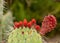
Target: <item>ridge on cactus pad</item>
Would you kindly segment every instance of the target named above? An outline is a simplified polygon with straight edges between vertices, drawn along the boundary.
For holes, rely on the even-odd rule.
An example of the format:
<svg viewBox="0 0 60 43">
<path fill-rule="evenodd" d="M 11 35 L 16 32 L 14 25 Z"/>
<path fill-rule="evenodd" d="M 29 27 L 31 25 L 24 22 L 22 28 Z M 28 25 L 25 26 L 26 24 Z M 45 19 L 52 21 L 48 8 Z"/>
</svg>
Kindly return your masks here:
<svg viewBox="0 0 60 43">
<path fill-rule="evenodd" d="M 16 29 L 11 32 L 9 38 L 8 39 L 8 43 L 42 43 L 42 39 L 40 35 L 40 34 L 37 33 L 35 29 L 30 29 L 27 27 L 26 29 L 25 27 L 23 28 L 20 27 L 19 29 Z"/>
</svg>

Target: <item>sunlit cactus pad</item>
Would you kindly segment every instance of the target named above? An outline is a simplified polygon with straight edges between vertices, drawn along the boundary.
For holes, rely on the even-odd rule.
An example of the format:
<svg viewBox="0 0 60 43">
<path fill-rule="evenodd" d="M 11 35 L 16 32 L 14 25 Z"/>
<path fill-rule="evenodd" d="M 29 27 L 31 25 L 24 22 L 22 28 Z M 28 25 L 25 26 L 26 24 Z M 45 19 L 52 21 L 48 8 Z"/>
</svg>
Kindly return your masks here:
<svg viewBox="0 0 60 43">
<path fill-rule="evenodd" d="M 12 31 L 8 39 L 8 43 L 42 43 L 42 39 L 40 35 L 40 34 L 37 33 L 35 29 L 31 28 L 30 30 L 28 27 L 22 27 L 24 28 L 20 27 L 19 29 L 16 29 Z"/>
</svg>

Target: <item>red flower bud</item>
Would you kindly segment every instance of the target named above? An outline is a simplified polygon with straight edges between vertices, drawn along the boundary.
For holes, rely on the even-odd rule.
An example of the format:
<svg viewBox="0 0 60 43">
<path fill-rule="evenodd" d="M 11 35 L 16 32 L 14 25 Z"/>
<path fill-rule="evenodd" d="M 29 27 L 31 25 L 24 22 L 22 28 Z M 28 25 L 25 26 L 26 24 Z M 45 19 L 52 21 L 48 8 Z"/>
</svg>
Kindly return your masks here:
<svg viewBox="0 0 60 43">
<path fill-rule="evenodd" d="M 19 28 L 19 23 L 18 22 L 14 22 L 15 27 Z"/>
<path fill-rule="evenodd" d="M 26 28 L 27 25 L 27 21 L 28 20 L 24 19 L 23 24 Z"/>
<path fill-rule="evenodd" d="M 23 22 L 21 20 L 19 23 L 20 28 L 23 24 Z"/>
<path fill-rule="evenodd" d="M 34 19 L 32 19 L 32 24 L 35 24 L 36 22 L 36 20 Z"/>
<path fill-rule="evenodd" d="M 40 31 L 40 26 L 38 25 L 36 25 L 35 28 L 37 31 Z"/>
<path fill-rule="evenodd" d="M 31 28 L 32 24 L 31 20 L 27 25 L 30 29 Z"/>
</svg>

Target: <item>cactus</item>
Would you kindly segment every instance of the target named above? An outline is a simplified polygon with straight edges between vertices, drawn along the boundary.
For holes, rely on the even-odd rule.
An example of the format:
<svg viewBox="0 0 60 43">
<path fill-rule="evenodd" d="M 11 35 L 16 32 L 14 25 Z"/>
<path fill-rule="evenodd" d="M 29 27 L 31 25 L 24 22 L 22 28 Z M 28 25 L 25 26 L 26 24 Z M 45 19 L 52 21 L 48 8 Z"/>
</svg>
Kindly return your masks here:
<svg viewBox="0 0 60 43">
<path fill-rule="evenodd" d="M 4 0 L 0 0 L 0 15 L 3 15 L 3 11 L 4 5 L 3 7 L 4 3 Z"/>
<path fill-rule="evenodd" d="M 27 20 L 25 18 L 23 22 L 21 21 L 20 22 L 16 22 L 14 23 L 14 30 L 10 34 L 8 38 L 8 43 L 42 43 L 42 38 L 41 38 L 41 35 L 46 35 L 46 33 L 51 32 L 52 30 L 54 30 L 55 27 L 56 27 L 57 23 L 55 16 L 49 14 L 49 15 L 44 17 L 43 22 L 42 22 L 42 25 L 40 30 L 40 26 L 36 24 L 36 20 L 35 19 L 32 19 L 32 21 L 29 22 L 27 22 Z M 39 33 L 41 33 L 39 34 Z M 42 34 L 40 35 L 40 34 Z"/>
<path fill-rule="evenodd" d="M 5 1 L 4 0 L 0 0 L 0 43 L 6 43 L 7 41 L 8 34 L 9 34 L 11 30 L 12 32 L 12 26 L 10 25 L 14 25 L 13 24 L 12 20 L 13 22 L 11 12 L 9 10 L 4 16 L 3 13 L 4 13 L 3 10 L 5 9 L 4 4 L 5 6 Z"/>
<path fill-rule="evenodd" d="M 56 28 L 57 22 L 56 17 L 50 14 L 49 15 L 44 17 L 42 24 L 41 31 L 40 29 L 40 34 L 45 35 L 47 33 L 52 31 L 53 29 L 54 31 L 55 26 Z"/>
<path fill-rule="evenodd" d="M 37 33 L 35 29 L 23 28 L 18 28 L 20 29 L 16 29 L 12 31 L 9 37 L 8 42 L 9 43 L 42 43 L 42 41 L 41 36 Z"/>
<path fill-rule="evenodd" d="M 0 0 L 0 43 L 2 43 L 2 33 L 1 22 L 3 14 L 3 10 L 4 6 L 2 5 L 4 5 L 4 1 L 2 0 Z"/>
<path fill-rule="evenodd" d="M 36 24 L 33 24 L 35 21 L 34 22 L 33 21 L 31 21 L 28 23 L 26 19 L 24 19 L 23 23 L 21 21 L 18 23 L 18 22 L 15 22 L 15 27 L 14 27 L 15 29 L 10 34 L 8 38 L 8 43 L 42 43 L 42 38 L 41 35 L 37 33 L 36 29 L 40 29 L 40 28 L 36 28 L 36 29 L 34 27 L 37 27 L 37 26 L 31 26 Z M 33 23 L 32 22 L 33 22 Z"/>
<path fill-rule="evenodd" d="M 12 11 L 8 11 L 5 15 L 2 16 L 1 20 L 1 24 L 0 28 L 2 29 L 2 42 L 5 43 L 7 42 L 7 38 L 9 34 L 13 29 L 13 21 L 12 17 L 13 19 L 11 12 Z"/>
</svg>

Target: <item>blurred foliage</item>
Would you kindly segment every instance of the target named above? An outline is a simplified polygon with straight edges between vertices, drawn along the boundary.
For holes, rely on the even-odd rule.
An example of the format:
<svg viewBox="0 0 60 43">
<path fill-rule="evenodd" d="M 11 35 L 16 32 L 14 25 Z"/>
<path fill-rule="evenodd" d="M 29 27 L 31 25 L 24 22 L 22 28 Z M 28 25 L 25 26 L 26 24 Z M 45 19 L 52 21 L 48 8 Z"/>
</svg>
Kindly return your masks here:
<svg viewBox="0 0 60 43">
<path fill-rule="evenodd" d="M 55 30 L 60 32 L 60 28 L 59 30 L 60 26 L 60 19 L 59 21 L 60 17 L 60 2 L 55 0 L 10 0 L 10 3 L 7 5 L 11 5 L 9 6 L 13 13 L 14 18 L 15 16 L 15 22 L 17 20 L 18 21 L 23 20 L 25 17 L 28 21 L 31 20 L 33 18 L 34 18 L 38 21 L 36 22 L 41 25 L 42 19 L 43 21 L 44 16 L 48 15 L 50 13 L 54 15 L 55 17 L 56 15 L 57 21 L 57 28 L 53 31 L 55 31 Z M 8 0 L 8 2 L 9 2 L 9 1 Z"/>
</svg>

